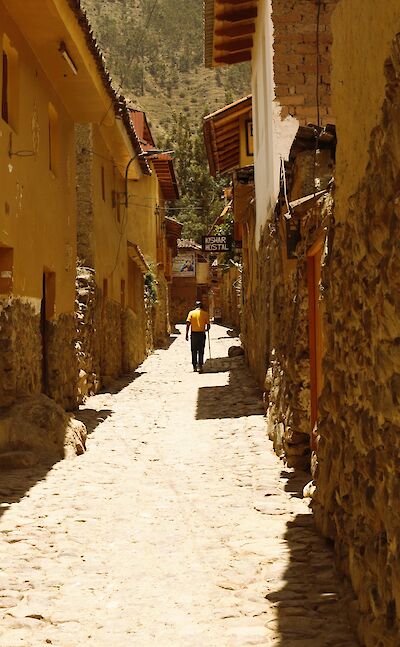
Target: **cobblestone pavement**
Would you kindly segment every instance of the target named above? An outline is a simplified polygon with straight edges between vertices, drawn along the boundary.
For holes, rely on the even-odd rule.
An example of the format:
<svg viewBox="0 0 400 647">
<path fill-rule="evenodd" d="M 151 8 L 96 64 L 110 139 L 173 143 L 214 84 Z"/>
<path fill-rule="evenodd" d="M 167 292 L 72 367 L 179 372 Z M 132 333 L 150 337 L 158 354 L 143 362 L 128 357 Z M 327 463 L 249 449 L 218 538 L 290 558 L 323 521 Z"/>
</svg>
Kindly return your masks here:
<svg viewBox="0 0 400 647">
<path fill-rule="evenodd" d="M 307 504 L 300 496 L 302 480 L 283 468 L 266 437 L 260 393 L 250 379 L 242 358 L 227 359 L 227 349 L 233 343 L 224 327 L 212 327 L 212 353 L 221 358 L 206 362 L 207 373 L 191 373 L 190 351 L 181 333 L 168 349 L 158 351 L 139 368 L 130 381 L 118 381 L 113 392 L 90 397 L 80 414 L 90 433 L 86 455 L 44 467 L 3 474 L 0 478 L 1 598 L 0 646 L 115 647 L 242 647 L 249 645 L 281 647 L 350 647 L 356 645 L 344 613 L 345 604 L 332 569 L 332 555 L 315 531 Z"/>
</svg>

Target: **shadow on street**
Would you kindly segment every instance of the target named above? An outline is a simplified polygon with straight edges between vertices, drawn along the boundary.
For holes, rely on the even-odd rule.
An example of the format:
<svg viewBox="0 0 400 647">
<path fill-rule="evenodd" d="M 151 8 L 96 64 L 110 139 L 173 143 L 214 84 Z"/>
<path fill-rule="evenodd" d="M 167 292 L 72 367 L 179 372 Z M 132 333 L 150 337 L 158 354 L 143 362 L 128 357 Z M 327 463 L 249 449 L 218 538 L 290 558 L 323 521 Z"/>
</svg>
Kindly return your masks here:
<svg viewBox="0 0 400 647">
<path fill-rule="evenodd" d="M 60 460 L 59 458 L 49 459 L 42 459 L 40 463 L 32 467 L 20 469 L 9 470 L 2 470 L 0 474 L 0 518 L 11 504 L 19 502 L 26 494 L 26 493 L 40 481 L 44 479 L 54 464 Z"/>
<path fill-rule="evenodd" d="M 236 418 L 254 415 L 264 415 L 265 411 L 261 398 L 261 391 L 254 381 L 250 378 L 242 357 L 230 358 L 225 357 L 207 360 L 204 366 L 204 373 L 214 373 L 229 372 L 228 384 L 224 386 L 199 387 L 198 394 L 196 420 L 231 418 Z"/>
<path fill-rule="evenodd" d="M 282 577 L 283 586 L 278 590 L 267 592 L 266 599 L 276 605 L 280 639 L 276 644 L 282 647 L 354 647 L 358 644 L 347 612 L 352 600 L 350 588 L 341 580 L 334 566 L 334 556 L 330 544 L 318 534 L 312 514 L 297 514 L 293 521 L 288 522 L 284 538 L 289 551 L 289 563 Z M 281 475 L 286 480 L 285 489 L 293 497 L 301 498 L 304 485 L 310 478 L 309 474 L 283 471 Z"/>
</svg>

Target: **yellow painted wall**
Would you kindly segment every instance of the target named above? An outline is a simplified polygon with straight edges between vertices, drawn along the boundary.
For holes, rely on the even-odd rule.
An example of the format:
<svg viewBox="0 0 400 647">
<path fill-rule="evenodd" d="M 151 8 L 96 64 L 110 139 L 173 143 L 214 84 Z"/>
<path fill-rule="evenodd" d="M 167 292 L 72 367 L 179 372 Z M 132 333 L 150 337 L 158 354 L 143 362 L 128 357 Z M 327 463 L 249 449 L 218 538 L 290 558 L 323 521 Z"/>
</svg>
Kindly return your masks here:
<svg viewBox="0 0 400 647">
<path fill-rule="evenodd" d="M 93 202 L 94 212 L 93 235 L 94 255 L 97 285 L 102 289 L 104 279 L 108 280 L 108 297 L 119 303 L 121 302 L 121 279 L 127 280 L 127 215 L 125 205 L 125 197 L 124 168 L 111 155 L 110 150 L 99 128 L 95 126 L 93 130 Z M 104 200 L 102 186 L 102 167 L 104 171 Z M 117 203 L 119 201 L 119 219 Z"/>
<path fill-rule="evenodd" d="M 157 235 L 160 231 L 161 211 L 160 207 L 161 199 L 160 191 L 157 177 L 154 169 L 151 176 L 142 175 L 138 181 L 129 181 L 129 208 L 128 231 L 128 237 L 131 241 L 139 246 L 147 261 L 157 263 Z"/>
<path fill-rule="evenodd" d="M 56 314 L 74 311 L 76 240 L 75 166 L 73 123 L 26 43 L 0 1 L 0 53 L 8 37 L 18 53 L 18 72 L 19 76 L 18 109 L 11 120 L 16 125 L 12 128 L 0 118 L 0 245 L 14 247 L 13 291 L 15 295 L 40 300 L 42 295 L 42 275 L 44 268 L 56 273 Z M 49 168 L 49 148 L 48 139 L 50 102 L 57 113 L 58 149 L 55 174 Z M 13 155 L 9 157 L 10 142 L 13 152 L 29 150 L 29 156 Z M 0 68 L 0 88 L 2 81 Z"/>
<path fill-rule="evenodd" d="M 391 44 L 394 37 L 400 30 L 400 3 L 396 0 L 386 0 L 382 2 L 360 0 L 340 1 L 333 14 L 333 51 L 332 97 L 333 111 L 336 117 L 338 144 L 336 160 L 336 198 L 335 219 L 340 220 L 346 212 L 346 204 L 348 199 L 356 190 L 365 173 L 369 158 L 368 151 L 372 129 L 379 123 L 381 109 L 384 99 L 386 78 L 383 72 L 386 58 L 390 55 Z"/>
</svg>

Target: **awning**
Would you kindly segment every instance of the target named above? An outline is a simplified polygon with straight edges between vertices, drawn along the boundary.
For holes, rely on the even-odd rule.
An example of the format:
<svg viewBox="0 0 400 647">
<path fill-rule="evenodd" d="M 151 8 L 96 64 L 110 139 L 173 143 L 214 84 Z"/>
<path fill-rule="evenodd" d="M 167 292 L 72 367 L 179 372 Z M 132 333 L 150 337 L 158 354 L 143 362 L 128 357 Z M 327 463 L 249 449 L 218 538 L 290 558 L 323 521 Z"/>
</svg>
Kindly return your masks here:
<svg viewBox="0 0 400 647">
<path fill-rule="evenodd" d="M 205 67 L 213 67 L 251 60 L 254 33 L 258 7 L 258 0 L 204 0 L 205 48 Z"/>
<path fill-rule="evenodd" d="M 228 105 L 217 111 L 204 117 L 203 124 L 204 137 L 209 166 L 211 175 L 215 177 L 218 174 L 232 171 L 240 167 L 240 126 L 241 118 L 247 115 L 250 121 L 252 117 L 252 95 L 249 95 L 229 105 Z"/>
</svg>

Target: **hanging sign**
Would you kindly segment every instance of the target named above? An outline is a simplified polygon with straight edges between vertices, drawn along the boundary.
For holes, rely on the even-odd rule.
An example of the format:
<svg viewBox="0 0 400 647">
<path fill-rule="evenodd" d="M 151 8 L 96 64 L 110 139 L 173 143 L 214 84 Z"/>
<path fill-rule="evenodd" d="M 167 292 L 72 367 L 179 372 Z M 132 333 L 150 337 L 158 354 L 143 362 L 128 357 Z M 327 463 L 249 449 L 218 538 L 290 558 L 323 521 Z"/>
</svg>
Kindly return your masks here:
<svg viewBox="0 0 400 647">
<path fill-rule="evenodd" d="M 172 275 L 175 277 L 195 277 L 196 273 L 196 261 L 195 252 L 186 251 L 188 252 L 180 252 L 174 260 L 173 265 Z"/>
<path fill-rule="evenodd" d="M 227 235 L 217 235 L 213 236 L 203 236 L 202 241 L 202 247 L 203 251 L 208 252 L 230 252 L 232 245 L 232 237 Z"/>
</svg>

